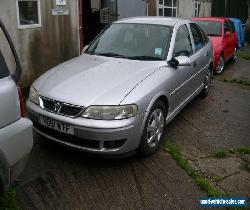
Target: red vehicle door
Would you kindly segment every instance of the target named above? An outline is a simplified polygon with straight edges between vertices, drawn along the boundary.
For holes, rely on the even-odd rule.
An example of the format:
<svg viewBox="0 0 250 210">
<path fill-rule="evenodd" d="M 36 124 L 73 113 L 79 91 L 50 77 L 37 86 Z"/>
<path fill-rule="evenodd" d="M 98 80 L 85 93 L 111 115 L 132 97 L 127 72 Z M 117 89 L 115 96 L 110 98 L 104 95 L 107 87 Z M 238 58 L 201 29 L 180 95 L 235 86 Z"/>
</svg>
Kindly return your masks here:
<svg viewBox="0 0 250 210">
<path fill-rule="evenodd" d="M 227 60 L 233 56 L 235 47 L 236 46 L 235 42 L 235 38 L 234 34 L 231 29 L 229 21 L 225 21 L 224 24 L 224 55 L 226 60 Z"/>
</svg>

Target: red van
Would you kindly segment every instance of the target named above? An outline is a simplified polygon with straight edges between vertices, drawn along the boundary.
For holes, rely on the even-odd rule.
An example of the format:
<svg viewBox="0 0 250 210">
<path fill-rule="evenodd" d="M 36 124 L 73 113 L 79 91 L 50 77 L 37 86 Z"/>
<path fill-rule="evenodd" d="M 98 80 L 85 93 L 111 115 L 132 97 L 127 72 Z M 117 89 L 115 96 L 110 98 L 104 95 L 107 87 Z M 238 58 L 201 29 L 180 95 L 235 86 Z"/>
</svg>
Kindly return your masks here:
<svg viewBox="0 0 250 210">
<path fill-rule="evenodd" d="M 215 17 L 202 17 L 198 18 L 193 18 L 193 21 L 203 29 L 211 39 L 213 47 L 214 53 L 214 67 L 215 73 L 220 74 L 223 72 L 225 65 L 226 62 L 231 59 L 234 60 L 236 59 L 237 45 L 237 35 L 233 22 L 231 22 L 229 18 Z"/>
</svg>

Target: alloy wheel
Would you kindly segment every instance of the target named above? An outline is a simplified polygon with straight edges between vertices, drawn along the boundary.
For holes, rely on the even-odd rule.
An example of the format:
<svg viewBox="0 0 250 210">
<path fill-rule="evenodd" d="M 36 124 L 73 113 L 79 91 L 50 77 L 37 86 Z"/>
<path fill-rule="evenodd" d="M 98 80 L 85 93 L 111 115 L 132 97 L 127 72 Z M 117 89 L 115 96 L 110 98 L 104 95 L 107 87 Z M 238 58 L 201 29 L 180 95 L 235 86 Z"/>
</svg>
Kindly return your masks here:
<svg viewBox="0 0 250 210">
<path fill-rule="evenodd" d="M 223 57 L 224 56 L 220 56 L 219 60 L 219 64 L 217 69 L 216 72 L 217 74 L 221 74 L 223 71 L 225 67 L 225 61 Z"/>
<path fill-rule="evenodd" d="M 147 143 L 150 148 L 153 148 L 157 146 L 161 139 L 161 135 L 162 137 L 165 122 L 164 115 L 163 111 L 160 109 L 156 109 L 151 115 L 149 121 L 148 120 L 147 133 Z"/>
</svg>

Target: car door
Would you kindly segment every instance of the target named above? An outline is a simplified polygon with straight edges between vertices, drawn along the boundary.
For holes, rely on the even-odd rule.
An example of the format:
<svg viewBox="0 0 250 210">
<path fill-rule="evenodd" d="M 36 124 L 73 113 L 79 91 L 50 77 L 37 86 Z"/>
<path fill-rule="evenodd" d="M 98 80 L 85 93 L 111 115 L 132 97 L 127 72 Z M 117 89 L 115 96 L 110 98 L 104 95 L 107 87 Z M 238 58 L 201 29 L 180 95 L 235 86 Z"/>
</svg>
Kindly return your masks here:
<svg viewBox="0 0 250 210">
<path fill-rule="evenodd" d="M 172 79 L 174 86 L 172 91 L 170 95 L 172 100 L 172 103 L 173 107 L 177 108 L 191 95 L 192 91 L 192 77 L 194 73 L 195 65 L 195 61 L 193 56 L 192 58 L 193 52 L 192 43 L 190 38 L 190 34 L 188 28 L 186 24 L 183 24 L 177 29 L 174 46 L 173 53 L 172 57 L 178 59 L 178 56 L 185 56 L 189 58 L 191 62 L 191 66 L 177 66 L 176 68 L 172 68 Z"/>
<path fill-rule="evenodd" d="M 204 32 L 203 34 L 201 27 L 200 29 L 195 23 L 190 23 L 190 29 L 191 31 L 194 48 L 195 53 L 194 53 L 192 57 L 195 62 L 196 65 L 194 69 L 194 73 L 192 85 L 194 91 L 200 87 L 204 82 L 205 73 L 206 69 L 205 67 L 208 65 L 209 57 L 211 54 L 209 46 L 207 45 L 208 41 L 208 39 Z"/>
<path fill-rule="evenodd" d="M 224 24 L 224 55 L 226 60 L 230 58 L 232 56 L 234 49 L 235 46 L 233 46 L 233 34 L 232 34 L 229 21 L 225 21 Z M 228 33 L 229 31 L 229 35 Z"/>
</svg>

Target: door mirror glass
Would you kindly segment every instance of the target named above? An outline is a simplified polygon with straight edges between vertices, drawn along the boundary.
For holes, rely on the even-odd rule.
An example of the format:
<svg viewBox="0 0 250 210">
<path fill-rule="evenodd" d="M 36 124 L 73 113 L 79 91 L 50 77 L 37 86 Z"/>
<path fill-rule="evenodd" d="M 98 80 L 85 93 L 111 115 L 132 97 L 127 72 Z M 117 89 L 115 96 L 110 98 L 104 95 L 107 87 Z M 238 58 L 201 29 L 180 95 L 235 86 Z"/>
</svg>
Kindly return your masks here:
<svg viewBox="0 0 250 210">
<path fill-rule="evenodd" d="M 178 62 L 179 63 L 178 66 L 191 66 L 191 62 L 189 58 L 186 56 L 179 56 L 175 58 Z"/>
<path fill-rule="evenodd" d="M 85 45 L 82 50 L 81 53 L 82 56 L 86 50 L 89 46 L 90 45 Z"/>
</svg>

